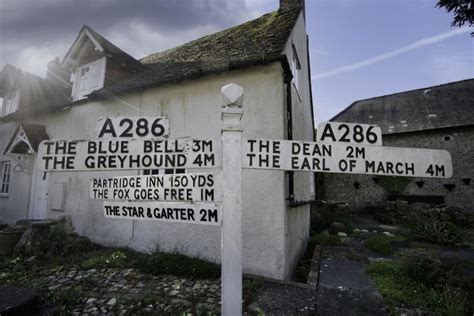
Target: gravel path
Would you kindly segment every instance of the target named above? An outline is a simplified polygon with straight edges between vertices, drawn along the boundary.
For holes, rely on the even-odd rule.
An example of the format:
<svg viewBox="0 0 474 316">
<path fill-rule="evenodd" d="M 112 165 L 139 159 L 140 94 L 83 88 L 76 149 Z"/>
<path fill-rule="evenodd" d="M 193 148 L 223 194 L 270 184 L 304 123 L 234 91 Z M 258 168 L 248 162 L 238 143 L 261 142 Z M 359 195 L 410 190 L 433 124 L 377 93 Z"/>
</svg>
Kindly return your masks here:
<svg viewBox="0 0 474 316">
<path fill-rule="evenodd" d="M 23 285 L 40 289 L 43 294 L 48 293 L 58 299 L 67 298 L 69 305 L 62 311 L 75 315 L 112 315 L 157 314 L 184 314 L 188 313 L 197 314 L 220 314 L 220 280 L 193 280 L 171 276 L 152 276 L 140 273 L 132 269 L 110 269 L 70 270 L 64 270 L 58 269 L 41 271 L 39 277 L 31 280 L 24 280 Z M 0 283 L 5 279 L 9 279 L 9 273 L 1 273 L 0 278 Z"/>
</svg>

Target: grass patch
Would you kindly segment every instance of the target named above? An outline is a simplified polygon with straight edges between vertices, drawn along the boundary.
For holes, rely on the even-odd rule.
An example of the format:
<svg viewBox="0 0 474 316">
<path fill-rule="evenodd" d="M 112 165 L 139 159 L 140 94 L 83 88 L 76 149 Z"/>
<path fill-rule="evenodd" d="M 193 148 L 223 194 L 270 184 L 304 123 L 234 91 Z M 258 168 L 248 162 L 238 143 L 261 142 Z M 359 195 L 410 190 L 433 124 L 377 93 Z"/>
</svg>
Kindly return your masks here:
<svg viewBox="0 0 474 316">
<path fill-rule="evenodd" d="M 424 285 L 423 283 L 415 281 L 404 275 L 400 271 L 400 264 L 395 261 L 393 262 L 375 262 L 368 265 L 366 271 L 373 279 L 377 287 L 383 296 L 390 301 L 401 302 L 414 306 L 427 308 L 431 310 L 436 310 L 440 309 L 440 305 L 441 297 L 435 290 Z"/>
<path fill-rule="evenodd" d="M 220 277 L 220 266 L 217 264 L 175 253 L 171 254 L 159 252 L 155 252 L 149 255 L 142 255 L 140 259 L 135 262 L 135 267 L 142 272 L 157 275 L 165 275 L 167 274 L 177 276 L 201 278 L 207 278 L 216 279 Z"/>
<path fill-rule="evenodd" d="M 366 267 L 366 273 L 372 277 L 376 286 L 384 297 L 389 306 L 398 303 L 402 303 L 440 313 L 444 315 L 463 315 L 466 310 L 466 294 L 462 289 L 448 286 L 448 284 L 428 286 L 423 282 L 409 277 L 405 272 L 405 268 L 400 261 L 393 261 L 389 262 L 373 262 Z"/>
<path fill-rule="evenodd" d="M 384 255 L 392 255 L 393 251 L 391 244 L 393 242 L 404 242 L 406 239 L 402 237 L 394 236 L 390 236 L 382 234 L 378 234 L 370 237 L 364 242 L 364 246 L 368 249 L 376 253 Z"/>
<path fill-rule="evenodd" d="M 321 233 L 313 236 L 310 241 L 316 244 L 319 244 L 323 246 L 334 246 L 341 245 L 342 243 L 339 236 Z"/>
<path fill-rule="evenodd" d="M 243 291 L 244 309 L 247 309 L 250 304 L 256 299 L 259 292 L 264 285 L 264 281 L 260 279 L 254 278 L 256 279 L 244 279 L 243 282 Z"/>
<path fill-rule="evenodd" d="M 126 251 L 121 250 L 107 249 L 102 250 L 94 251 L 88 254 L 88 258 L 83 260 L 80 264 L 80 267 L 84 269 L 101 268 L 121 268 L 125 267 L 130 264 L 131 253 Z"/>
</svg>

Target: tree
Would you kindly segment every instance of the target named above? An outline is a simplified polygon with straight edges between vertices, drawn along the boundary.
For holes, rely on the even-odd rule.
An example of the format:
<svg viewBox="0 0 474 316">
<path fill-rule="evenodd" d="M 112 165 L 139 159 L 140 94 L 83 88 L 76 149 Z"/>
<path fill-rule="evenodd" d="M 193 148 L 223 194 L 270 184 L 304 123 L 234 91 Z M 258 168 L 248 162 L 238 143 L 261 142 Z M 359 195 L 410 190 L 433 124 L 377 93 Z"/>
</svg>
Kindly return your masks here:
<svg viewBox="0 0 474 316">
<path fill-rule="evenodd" d="M 436 7 L 440 8 L 444 8 L 448 12 L 454 12 L 454 17 L 451 26 L 456 27 L 454 26 L 461 27 L 465 24 L 468 24 L 471 28 L 474 24 L 474 0 L 438 0 Z M 474 32 L 472 32 L 471 35 L 474 36 Z"/>
</svg>

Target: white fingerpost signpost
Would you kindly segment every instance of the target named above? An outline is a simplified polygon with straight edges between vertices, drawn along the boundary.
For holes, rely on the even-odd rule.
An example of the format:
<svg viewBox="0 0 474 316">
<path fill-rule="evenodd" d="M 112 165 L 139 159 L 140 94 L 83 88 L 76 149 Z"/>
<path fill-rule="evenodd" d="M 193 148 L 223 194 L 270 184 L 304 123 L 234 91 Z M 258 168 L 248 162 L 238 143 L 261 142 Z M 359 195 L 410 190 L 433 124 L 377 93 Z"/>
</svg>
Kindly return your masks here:
<svg viewBox="0 0 474 316">
<path fill-rule="evenodd" d="M 225 86 L 221 89 L 222 96 L 222 118 L 223 122 L 222 137 L 223 163 L 222 162 L 224 184 L 223 199 L 223 208 L 221 232 L 221 262 L 222 266 L 221 297 L 222 301 L 221 310 L 223 316 L 242 315 L 242 230 L 241 211 L 242 207 L 241 198 L 241 180 L 242 164 L 241 160 L 242 142 L 242 129 L 240 123 L 243 113 L 242 107 L 244 95 L 242 87 L 232 83 Z"/>
<path fill-rule="evenodd" d="M 242 140 L 243 88 L 231 83 L 221 88 L 222 118 L 221 144 L 210 139 L 169 139 L 169 121 L 164 117 L 133 117 L 99 118 L 96 130 L 96 140 L 49 140 L 41 142 L 38 152 L 38 167 L 45 172 L 163 169 L 219 169 L 222 165 L 222 172 L 163 175 L 142 175 L 92 179 L 90 185 L 91 199 L 104 200 L 103 207 L 104 217 L 111 218 L 216 225 L 221 225 L 221 260 L 222 268 L 221 291 L 221 313 L 226 316 L 242 315 L 242 202 L 241 191 L 242 169 L 264 169 L 357 174 L 370 174 L 413 177 L 448 178 L 453 174 L 451 154 L 444 150 L 390 147 L 382 147 L 382 132 L 379 126 L 373 125 L 331 122 L 324 122 L 319 125 L 318 142 L 262 139 L 252 139 Z"/>
</svg>

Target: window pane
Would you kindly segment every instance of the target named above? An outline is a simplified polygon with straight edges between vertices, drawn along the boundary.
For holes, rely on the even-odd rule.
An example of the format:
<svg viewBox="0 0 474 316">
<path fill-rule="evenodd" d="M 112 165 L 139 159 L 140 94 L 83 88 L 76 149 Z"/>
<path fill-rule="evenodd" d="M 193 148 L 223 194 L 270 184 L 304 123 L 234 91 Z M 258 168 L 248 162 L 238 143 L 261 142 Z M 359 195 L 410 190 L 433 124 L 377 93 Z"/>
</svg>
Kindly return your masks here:
<svg viewBox="0 0 474 316">
<path fill-rule="evenodd" d="M 7 192 L 8 194 L 9 187 L 10 175 L 11 163 L 9 162 L 3 162 L 1 165 L 1 169 L 2 173 L 0 177 L 1 181 L 0 186 L 1 184 L 1 188 L 0 193 L 6 194 Z"/>
</svg>

